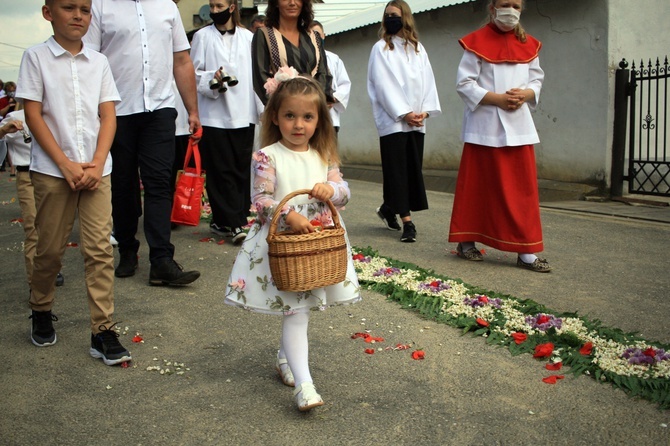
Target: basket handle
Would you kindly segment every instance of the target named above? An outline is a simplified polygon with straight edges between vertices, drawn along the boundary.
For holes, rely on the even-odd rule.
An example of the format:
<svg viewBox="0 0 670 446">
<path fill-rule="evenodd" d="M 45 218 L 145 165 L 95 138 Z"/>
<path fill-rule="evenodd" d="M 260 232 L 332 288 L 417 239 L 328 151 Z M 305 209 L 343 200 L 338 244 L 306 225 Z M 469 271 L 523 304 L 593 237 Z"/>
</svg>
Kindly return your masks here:
<svg viewBox="0 0 670 446">
<path fill-rule="evenodd" d="M 268 236 L 274 235 L 276 231 L 281 213 L 281 210 L 288 201 L 296 196 L 305 194 L 308 195 L 311 193 L 311 189 L 299 189 L 288 194 L 282 199 L 276 207 L 272 218 L 271 223 L 269 230 Z M 325 202 L 330 208 L 334 223 L 336 228 L 340 228 L 341 226 L 338 211 L 330 200 L 326 200 Z"/>
</svg>

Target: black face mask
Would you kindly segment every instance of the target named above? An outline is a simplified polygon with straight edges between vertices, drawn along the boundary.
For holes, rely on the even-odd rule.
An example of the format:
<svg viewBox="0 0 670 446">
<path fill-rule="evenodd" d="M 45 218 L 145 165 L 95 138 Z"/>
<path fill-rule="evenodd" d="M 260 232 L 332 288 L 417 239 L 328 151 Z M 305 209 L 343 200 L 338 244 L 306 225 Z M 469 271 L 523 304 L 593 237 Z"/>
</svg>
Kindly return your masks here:
<svg viewBox="0 0 670 446">
<path fill-rule="evenodd" d="M 392 16 L 384 18 L 384 26 L 388 34 L 395 35 L 403 28 L 402 19 L 403 18 L 395 16 Z"/>
<path fill-rule="evenodd" d="M 232 14 L 229 8 L 217 13 L 212 13 L 210 10 L 210 17 L 214 23 L 214 24 L 219 25 L 225 25 L 229 20 Z"/>
</svg>

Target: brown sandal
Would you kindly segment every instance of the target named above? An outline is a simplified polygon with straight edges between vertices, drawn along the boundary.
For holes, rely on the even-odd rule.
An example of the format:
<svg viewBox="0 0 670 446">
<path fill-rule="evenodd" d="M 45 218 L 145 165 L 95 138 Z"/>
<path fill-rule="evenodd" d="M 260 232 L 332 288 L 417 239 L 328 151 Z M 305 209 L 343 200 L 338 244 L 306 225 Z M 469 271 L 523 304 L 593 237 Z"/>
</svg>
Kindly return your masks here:
<svg viewBox="0 0 670 446">
<path fill-rule="evenodd" d="M 475 247 L 473 247 L 464 252 L 462 248 L 461 243 L 458 243 L 457 248 L 457 255 L 462 258 L 466 260 L 473 261 L 482 261 L 483 257 L 482 253 Z"/>
<path fill-rule="evenodd" d="M 519 256 L 517 259 L 517 266 L 523 268 L 528 269 L 532 271 L 544 273 L 549 272 L 553 269 L 551 267 L 548 263 L 546 259 L 537 258 L 531 263 L 527 263 L 522 261 Z"/>
</svg>

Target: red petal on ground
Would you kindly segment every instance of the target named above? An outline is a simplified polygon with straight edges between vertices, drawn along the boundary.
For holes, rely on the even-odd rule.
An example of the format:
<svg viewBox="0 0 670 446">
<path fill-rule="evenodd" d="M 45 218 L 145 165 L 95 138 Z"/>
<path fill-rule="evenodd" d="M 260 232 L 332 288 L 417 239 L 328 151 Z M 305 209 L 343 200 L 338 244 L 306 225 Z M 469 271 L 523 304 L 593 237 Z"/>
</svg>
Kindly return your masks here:
<svg viewBox="0 0 670 446">
<path fill-rule="evenodd" d="M 22 223 L 23 221 L 23 219 L 21 218 L 15 218 L 11 220 L 10 219 L 10 223 Z"/>
<path fill-rule="evenodd" d="M 479 318 L 477 318 L 476 321 L 480 326 L 488 327 L 489 325 L 489 324 L 486 320 Z"/>
<path fill-rule="evenodd" d="M 545 365 L 545 367 L 547 370 L 556 371 L 561 369 L 562 367 L 562 362 L 558 362 L 556 363 L 550 363 Z"/>
<path fill-rule="evenodd" d="M 368 349 L 365 349 L 365 353 L 368 354 L 373 354 L 375 353 L 375 349 L 371 349 L 372 348 Z"/>
<path fill-rule="evenodd" d="M 209 242 L 214 241 L 214 239 L 209 237 L 207 237 L 199 239 L 200 242 Z"/>
<path fill-rule="evenodd" d="M 367 333 L 357 332 L 358 333 L 354 333 L 351 337 L 353 339 L 360 338 L 367 339 L 371 336 Z"/>
<path fill-rule="evenodd" d="M 542 358 L 550 356 L 553 351 L 554 347 L 553 343 L 546 343 L 544 344 L 540 344 L 535 347 L 535 351 L 533 355 L 534 358 Z"/>
<path fill-rule="evenodd" d="M 366 343 L 379 342 L 384 342 L 384 338 L 380 337 L 373 337 L 369 335 L 366 338 L 365 336 L 365 341 Z"/>
<path fill-rule="evenodd" d="M 412 351 L 411 357 L 412 355 L 412 359 L 417 360 L 421 360 L 425 358 L 425 354 L 423 350 L 417 350 L 413 352 Z"/>
<path fill-rule="evenodd" d="M 515 341 L 516 344 L 518 345 L 526 341 L 527 339 L 527 334 L 519 332 L 516 332 L 511 335 Z"/>
<path fill-rule="evenodd" d="M 222 245 L 225 244 L 225 240 L 221 239 L 223 240 L 219 240 L 217 243 L 218 245 Z"/>
<path fill-rule="evenodd" d="M 542 377 L 542 381 L 548 384 L 556 384 L 556 383 L 559 378 L 557 377 L 559 376 L 553 375 L 543 378 Z"/>
<path fill-rule="evenodd" d="M 75 242 L 68 242 L 66 246 L 69 247 L 78 247 L 78 244 Z"/>
<path fill-rule="evenodd" d="M 587 342 L 580 348 L 579 353 L 585 356 L 587 356 L 591 355 L 593 347 L 593 343 L 591 342 Z"/>
<path fill-rule="evenodd" d="M 143 338 L 141 336 L 137 335 L 132 338 L 132 342 L 137 343 L 139 343 L 143 341 Z"/>
<path fill-rule="evenodd" d="M 122 362 L 121 365 L 122 368 L 128 368 L 130 365 L 130 361 L 124 361 L 126 362 Z"/>
</svg>

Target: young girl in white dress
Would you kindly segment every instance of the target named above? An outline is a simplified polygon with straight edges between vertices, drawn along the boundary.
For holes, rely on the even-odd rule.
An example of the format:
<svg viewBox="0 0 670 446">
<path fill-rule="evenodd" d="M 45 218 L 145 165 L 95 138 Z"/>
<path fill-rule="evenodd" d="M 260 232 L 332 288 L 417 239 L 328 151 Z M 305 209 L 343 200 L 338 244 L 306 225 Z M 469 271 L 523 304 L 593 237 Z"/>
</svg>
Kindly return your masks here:
<svg viewBox="0 0 670 446">
<path fill-rule="evenodd" d="M 262 149 L 253 154 L 252 165 L 253 176 L 252 201 L 257 213 L 257 218 L 236 258 L 226 290 L 225 303 L 256 312 L 283 315 L 282 334 L 275 366 L 284 384 L 295 387 L 293 394 L 299 410 L 305 411 L 324 404 L 313 383 L 309 368 L 307 330 L 310 310 L 323 310 L 330 306 L 355 303 L 360 300 L 360 289 L 351 256 L 351 249 L 347 240 L 348 261 L 345 281 L 338 284 L 305 292 L 280 292 L 273 282 L 269 264 L 267 237 L 274 212 L 281 212 L 277 232 L 288 230 L 304 234 L 314 232 L 315 228 L 310 222 L 316 220 L 325 227 L 333 224 L 330 209 L 323 201 L 330 199 L 336 207 L 341 208 L 349 201 L 350 191 L 340 172 L 336 139 L 324 93 L 314 80 L 297 76 L 295 70 L 282 70 L 286 77 L 293 78 L 274 84 L 276 90 L 271 94 L 262 119 Z M 275 207 L 288 194 L 299 189 L 311 189 L 311 194 L 293 197 L 281 210 Z"/>
</svg>

